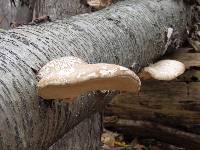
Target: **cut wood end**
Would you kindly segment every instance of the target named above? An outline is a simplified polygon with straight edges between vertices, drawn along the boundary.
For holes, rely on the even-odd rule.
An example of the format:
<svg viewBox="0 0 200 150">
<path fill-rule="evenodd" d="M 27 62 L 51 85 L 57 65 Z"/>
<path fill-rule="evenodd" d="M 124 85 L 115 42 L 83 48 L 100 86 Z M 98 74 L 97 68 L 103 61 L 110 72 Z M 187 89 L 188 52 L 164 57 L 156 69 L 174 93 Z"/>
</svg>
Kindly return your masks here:
<svg viewBox="0 0 200 150">
<path fill-rule="evenodd" d="M 132 71 L 127 68 L 113 64 L 106 64 L 102 63 L 98 64 L 82 64 L 76 65 L 69 70 L 63 69 L 59 71 L 50 74 L 44 77 L 39 81 L 38 86 L 38 95 L 45 99 L 62 99 L 76 97 L 83 93 L 90 91 L 101 90 L 114 90 L 125 91 L 129 92 L 136 93 L 139 91 L 141 83 L 139 77 Z"/>
<path fill-rule="evenodd" d="M 144 68 L 139 75 L 140 79 L 144 80 L 153 79 L 151 78 L 158 80 L 164 80 L 168 81 L 172 80 L 176 78 L 185 72 L 185 65 L 182 63 L 178 61 L 174 60 L 161 60 L 156 63 Z"/>
</svg>

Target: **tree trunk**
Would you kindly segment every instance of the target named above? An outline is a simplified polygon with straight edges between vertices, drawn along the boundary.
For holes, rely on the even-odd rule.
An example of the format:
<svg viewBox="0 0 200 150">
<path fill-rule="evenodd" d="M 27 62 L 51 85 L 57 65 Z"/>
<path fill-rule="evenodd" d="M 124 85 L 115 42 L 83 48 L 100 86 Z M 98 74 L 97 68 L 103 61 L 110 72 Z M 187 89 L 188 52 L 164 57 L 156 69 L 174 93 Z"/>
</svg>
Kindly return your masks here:
<svg viewBox="0 0 200 150">
<path fill-rule="evenodd" d="M 19 0 L 18 2 L 16 15 L 14 21 L 20 24 L 26 24 L 32 21 L 33 17 L 33 13 L 35 5 L 35 4 L 37 0 Z"/>
<path fill-rule="evenodd" d="M 53 20 L 57 19 L 61 19 L 82 13 L 90 12 L 90 8 L 86 5 L 86 0 L 58 0 L 60 1 L 54 0 L 34 0 L 30 0 L 32 4 L 35 4 L 35 8 L 33 12 L 32 8 L 31 10 L 26 6 L 25 5 L 21 6 L 21 4 L 18 0 L 14 0 L 16 5 L 15 7 L 13 3 L 12 5 L 9 0 L 1 0 L 0 3 L 0 28 L 7 29 L 11 28 L 10 27 L 10 23 L 16 21 L 19 23 L 29 23 L 33 19 L 44 15 L 48 15 Z"/>
<path fill-rule="evenodd" d="M 101 62 L 108 63 L 114 63 L 128 67 L 132 67 L 135 72 L 138 72 L 140 68 L 147 65 L 165 53 L 167 42 L 167 28 L 172 27 L 177 35 L 176 40 L 180 42 L 173 42 L 173 46 L 177 47 L 181 42 L 185 33 L 185 27 L 190 21 L 190 11 L 182 1 L 166 0 L 157 1 L 151 0 L 126 0 L 101 11 L 90 14 L 85 14 L 54 22 L 36 26 L 24 26 L 7 32 L 0 35 L 0 53 L 1 71 L 0 86 L 1 90 L 0 113 L 1 117 L 0 124 L 1 136 L 0 145 L 1 149 L 46 149 L 78 124 L 95 113 L 101 110 L 101 100 L 91 92 L 81 96 L 72 104 L 68 104 L 59 101 L 53 102 L 42 101 L 37 95 L 37 91 L 36 86 L 37 82 L 35 72 L 50 60 L 63 56 L 75 56 L 83 59 L 89 63 L 97 63 Z M 78 133 L 73 135 L 72 139 L 77 140 L 79 135 L 82 130 L 78 129 Z M 91 144 L 84 149 L 87 150 L 95 144 Z M 87 137 L 86 132 L 83 136 Z M 93 131 L 92 127 L 88 128 Z"/>
<path fill-rule="evenodd" d="M 91 119 L 86 119 L 83 121 L 73 129 L 71 130 L 67 133 L 60 139 L 48 149 L 51 150 L 99 150 L 101 135 L 102 127 L 101 116 L 98 114 L 94 114 L 96 115 L 92 115 Z"/>
<path fill-rule="evenodd" d="M 62 19 L 68 17 L 82 13 L 90 12 L 90 8 L 86 5 L 86 1 L 88 0 L 58 0 L 60 1 L 54 0 L 37 0 L 35 8 L 35 12 L 34 14 L 36 18 L 40 16 L 46 15 L 50 16 L 52 20 L 58 19 Z"/>
<path fill-rule="evenodd" d="M 15 5 L 11 5 L 11 3 L 7 0 L 1 0 L 0 3 L 0 28 L 7 29 L 9 29 L 11 21 L 12 20 L 15 18 L 16 11 L 16 7 L 13 6 Z"/>
</svg>

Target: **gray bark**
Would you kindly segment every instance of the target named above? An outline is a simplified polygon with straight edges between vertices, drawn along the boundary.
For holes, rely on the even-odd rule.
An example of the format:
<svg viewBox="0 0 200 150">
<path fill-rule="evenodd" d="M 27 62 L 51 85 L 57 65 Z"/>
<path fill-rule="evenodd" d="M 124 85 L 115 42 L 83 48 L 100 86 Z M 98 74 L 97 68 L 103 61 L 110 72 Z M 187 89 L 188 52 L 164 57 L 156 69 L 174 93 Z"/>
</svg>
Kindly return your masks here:
<svg viewBox="0 0 200 150">
<path fill-rule="evenodd" d="M 190 20 L 190 12 L 182 1 L 166 0 L 157 1 L 151 0 L 126 0 L 101 11 L 90 14 L 85 14 L 58 21 L 36 26 L 24 26 L 7 32 L 0 35 L 0 60 L 1 64 L 0 71 L 1 76 L 0 79 L 1 84 L 0 87 L 0 113 L 1 117 L 0 124 L 0 149 L 46 149 L 74 127 L 80 122 L 89 117 L 100 110 L 101 106 L 101 101 L 92 93 L 80 96 L 75 103 L 69 105 L 58 101 L 54 103 L 44 101 L 37 97 L 37 91 L 36 86 L 37 82 L 34 70 L 38 70 L 50 60 L 63 56 L 70 55 L 78 57 L 83 59 L 89 63 L 105 62 L 106 63 L 114 63 L 128 67 L 132 67 L 135 72 L 138 72 L 140 68 L 147 65 L 165 53 L 167 41 L 166 34 L 167 29 L 172 26 L 177 36 L 173 46 L 177 47 L 182 39 L 185 32 L 185 27 Z M 85 150 L 93 150 L 92 142 L 89 148 L 87 146 Z M 80 128 L 77 134 L 82 132 Z M 75 150 L 82 148 L 80 147 Z"/>
<path fill-rule="evenodd" d="M 0 21 L 1 19 L 0 24 L 0 28 L 7 29 L 9 29 L 9 27 L 11 20 L 13 20 L 15 17 L 16 12 L 16 8 L 12 5 L 11 4 L 8 0 L 0 0 Z"/>
<path fill-rule="evenodd" d="M 10 23 L 14 21 L 25 23 L 32 21 L 32 18 L 39 17 L 45 15 L 49 15 L 52 20 L 59 19 L 63 19 L 64 17 L 68 17 L 82 13 L 89 12 L 90 10 L 85 4 L 85 0 L 37 0 L 35 5 L 34 14 L 32 14 L 33 12 L 29 10 L 26 6 L 21 7 L 19 1 L 20 0 L 15 0 L 16 2 L 17 7 L 13 7 L 15 6 L 11 4 L 9 0 L 0 0 L 0 28 L 7 29 L 11 28 L 10 27 Z M 2 22 L 1 18 L 3 18 Z"/>
<path fill-rule="evenodd" d="M 51 150 L 99 150 L 100 142 L 102 127 L 101 116 L 98 114 L 94 115 L 92 115 L 91 119 L 87 119 L 82 122 L 77 126 L 66 134 L 48 149 Z"/>
<path fill-rule="evenodd" d="M 36 1 L 37 0 L 21 0 L 21 1 L 19 0 L 18 3 L 16 15 L 14 21 L 20 24 L 26 24 L 32 21 L 33 17 L 33 13 Z"/>
<path fill-rule="evenodd" d="M 21 24 L 25 23 L 26 24 L 32 21 L 33 18 L 37 18 L 40 16 L 46 15 L 50 16 L 52 20 L 59 19 L 61 19 L 82 13 L 85 13 L 90 11 L 89 7 L 86 6 L 86 0 L 43 0 L 23 0 L 24 6 L 19 0 L 19 4 L 18 6 L 16 15 L 15 20 L 15 22 L 17 22 Z"/>
<path fill-rule="evenodd" d="M 46 15 L 50 16 L 52 20 L 59 19 L 67 18 L 68 17 L 82 13 L 85 13 L 90 11 L 90 8 L 86 6 L 86 0 L 37 0 L 34 13 L 34 16 L 37 17 L 41 16 Z"/>
</svg>

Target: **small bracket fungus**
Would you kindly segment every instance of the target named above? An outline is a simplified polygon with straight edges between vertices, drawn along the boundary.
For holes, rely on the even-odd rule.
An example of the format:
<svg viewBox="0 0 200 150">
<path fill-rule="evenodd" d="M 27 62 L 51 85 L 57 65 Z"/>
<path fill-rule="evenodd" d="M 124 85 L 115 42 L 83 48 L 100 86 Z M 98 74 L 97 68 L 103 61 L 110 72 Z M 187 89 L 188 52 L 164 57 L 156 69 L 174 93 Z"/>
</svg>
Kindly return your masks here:
<svg viewBox="0 0 200 150">
<path fill-rule="evenodd" d="M 179 76 L 185 72 L 185 65 L 182 63 L 178 61 L 174 60 L 163 60 L 156 62 L 156 63 L 144 68 L 139 74 L 140 79 L 146 80 L 151 78 L 159 80 L 165 80 L 167 81 L 172 80 Z"/>
<path fill-rule="evenodd" d="M 96 9 L 97 10 L 104 8 L 107 6 L 111 5 L 112 4 L 112 0 L 87 0 L 87 4 L 91 7 Z"/>
<path fill-rule="evenodd" d="M 103 63 L 95 64 L 77 63 L 70 68 L 57 66 L 51 62 L 54 65 L 48 65 L 43 67 L 39 73 L 42 77 L 38 84 L 38 93 L 42 98 L 47 99 L 63 99 L 72 98 L 76 97 L 85 92 L 91 91 L 102 90 L 114 90 L 125 91 L 135 93 L 139 91 L 140 87 L 140 80 L 138 76 L 132 71 L 127 68 L 118 65 L 112 64 L 107 64 Z M 66 61 L 63 62 L 69 63 L 68 57 L 65 57 Z M 54 68 L 59 67 L 59 70 Z M 81 62 L 80 60 L 76 62 Z M 50 74 L 50 69 L 52 71 Z M 46 66 L 50 66 L 50 68 Z M 56 60 L 53 61 L 56 62 Z"/>
</svg>

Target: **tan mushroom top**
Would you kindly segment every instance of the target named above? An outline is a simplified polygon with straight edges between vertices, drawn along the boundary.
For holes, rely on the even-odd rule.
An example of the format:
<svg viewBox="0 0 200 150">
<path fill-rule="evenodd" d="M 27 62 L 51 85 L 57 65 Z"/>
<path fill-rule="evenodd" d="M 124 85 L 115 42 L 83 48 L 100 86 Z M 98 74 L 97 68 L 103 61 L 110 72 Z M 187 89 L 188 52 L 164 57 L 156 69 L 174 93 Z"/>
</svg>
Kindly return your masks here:
<svg viewBox="0 0 200 150">
<path fill-rule="evenodd" d="M 139 91 L 140 87 L 140 80 L 136 74 L 132 71 L 127 68 L 118 65 L 112 64 L 107 64 L 103 63 L 97 64 L 85 64 L 84 63 L 74 66 L 70 69 L 63 69 L 53 73 L 51 73 L 45 76 L 39 81 L 38 86 L 38 94 L 45 99 L 59 99 L 70 98 L 78 96 L 82 93 L 90 91 L 99 90 L 116 90 L 132 92 L 134 93 Z"/>
<path fill-rule="evenodd" d="M 38 76 L 39 79 L 43 78 L 43 77 L 52 73 L 54 73 L 64 69 L 67 70 L 73 69 L 71 68 L 74 66 L 80 64 L 88 64 L 81 59 L 76 57 L 70 56 L 66 56 L 68 57 L 63 57 L 56 59 L 53 60 L 49 62 L 44 66 L 41 68 L 37 76 Z"/>
<path fill-rule="evenodd" d="M 182 74 L 184 73 L 185 69 L 185 65 L 182 63 L 178 61 L 174 60 L 163 60 L 156 62 L 156 63 L 144 68 L 139 75 L 140 78 L 144 80 L 151 79 L 151 78 L 159 80 L 172 80 L 176 78 Z"/>
<path fill-rule="evenodd" d="M 87 0 L 87 3 L 89 6 L 98 10 L 110 5 L 111 5 L 113 0 Z"/>
</svg>

